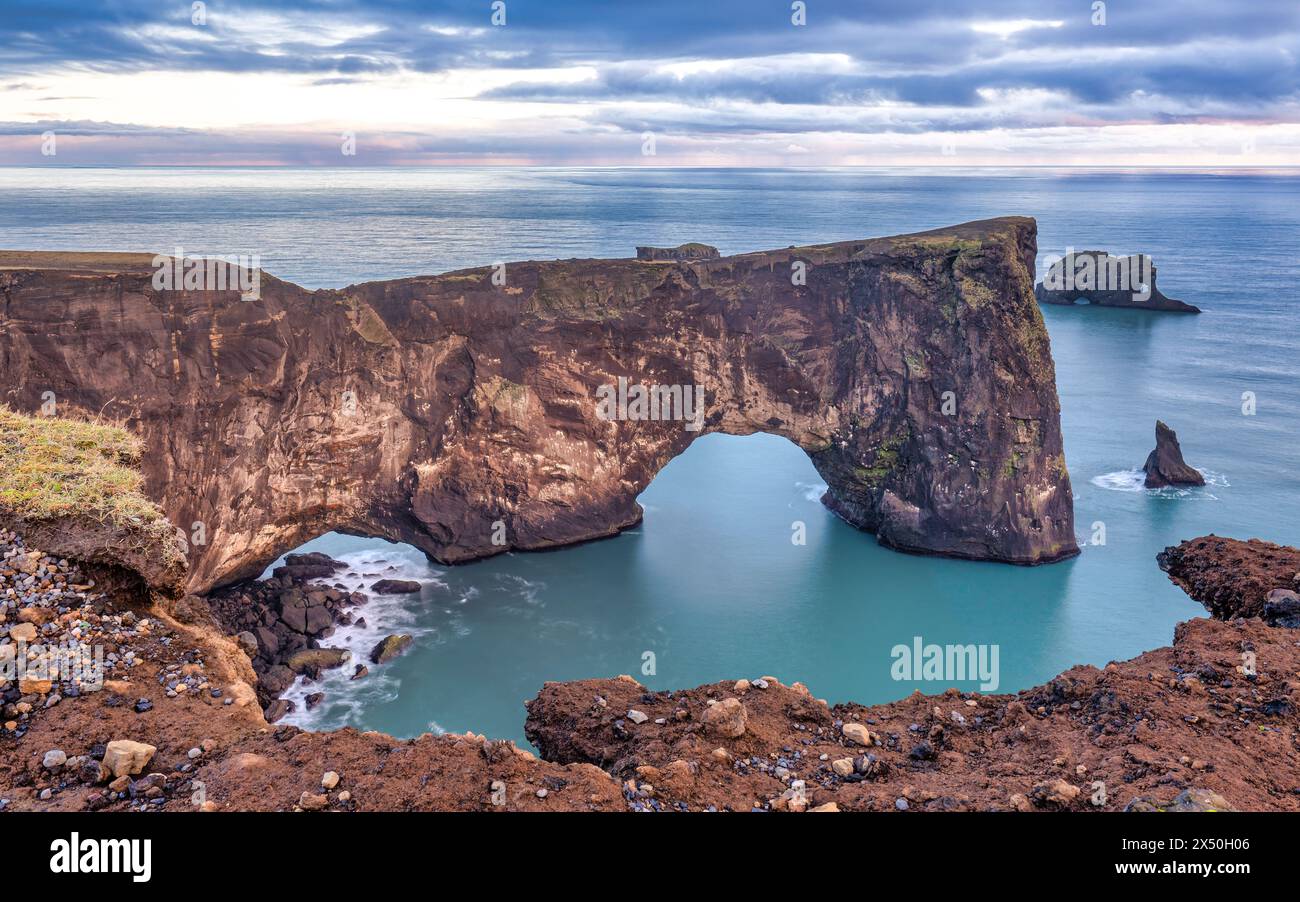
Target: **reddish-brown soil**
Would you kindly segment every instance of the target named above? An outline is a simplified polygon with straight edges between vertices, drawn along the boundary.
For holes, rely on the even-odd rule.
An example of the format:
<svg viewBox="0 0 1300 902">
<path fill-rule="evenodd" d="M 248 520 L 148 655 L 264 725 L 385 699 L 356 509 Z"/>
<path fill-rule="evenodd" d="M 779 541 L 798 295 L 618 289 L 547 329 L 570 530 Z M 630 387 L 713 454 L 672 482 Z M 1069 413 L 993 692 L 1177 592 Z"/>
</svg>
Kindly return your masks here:
<svg viewBox="0 0 1300 902">
<path fill-rule="evenodd" d="M 1159 564 L 1176 584 L 1208 609 L 1213 616 L 1220 619 L 1260 616 L 1268 593 L 1276 588 L 1296 590 L 1300 567 L 1300 549 L 1253 539 L 1244 541 L 1210 535 L 1186 541 L 1166 549 L 1158 557 Z"/>
<path fill-rule="evenodd" d="M 527 732 L 546 761 L 504 743 L 470 735 L 422 736 L 411 741 L 349 730 L 315 734 L 266 724 L 246 682 L 253 678 L 245 655 L 207 625 L 183 624 L 156 610 L 148 613 L 158 627 L 131 641 L 144 663 L 131 670 L 129 687 L 116 683 L 45 709 L 37 701 L 20 734 L 0 731 L 0 795 L 9 810 L 150 807 L 177 810 L 278 810 L 321 807 L 333 810 L 680 810 L 835 807 L 839 810 L 1061 809 L 1086 810 L 1163 807 L 1183 793 L 1185 806 L 1300 811 L 1299 633 L 1252 619 L 1188 621 L 1176 629 L 1173 645 L 1103 668 L 1077 666 L 1044 685 L 1015 695 L 917 694 L 887 705 L 826 707 L 799 685 L 720 683 L 677 692 L 649 692 L 629 677 L 547 684 L 529 705 Z M 1180 545 L 1181 554 L 1163 556 L 1176 579 L 1249 600 L 1273 588 L 1291 586 L 1293 549 L 1209 537 Z M 167 779 L 141 780 L 119 792 L 75 772 L 52 773 L 41 764 L 47 750 L 92 756 L 95 745 L 124 737 L 158 746 L 147 770 Z M 159 691 L 157 674 L 184 661 L 223 696 L 208 691 L 169 699 Z M 709 703 L 736 699 L 746 711 L 744 734 L 728 739 L 705 721 Z M 338 786 L 325 793 L 320 782 L 328 770 L 339 774 Z M 135 713 L 136 696 L 152 698 L 153 710 Z M 848 737 L 865 727 L 867 747 Z"/>
</svg>

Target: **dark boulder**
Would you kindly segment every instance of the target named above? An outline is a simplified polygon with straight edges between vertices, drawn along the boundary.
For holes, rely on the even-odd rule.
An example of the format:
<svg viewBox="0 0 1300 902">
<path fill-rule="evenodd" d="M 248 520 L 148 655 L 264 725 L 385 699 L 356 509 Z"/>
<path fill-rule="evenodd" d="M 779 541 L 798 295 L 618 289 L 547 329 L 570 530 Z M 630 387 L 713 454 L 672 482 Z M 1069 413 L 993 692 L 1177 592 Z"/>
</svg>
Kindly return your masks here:
<svg viewBox="0 0 1300 902">
<path fill-rule="evenodd" d="M 383 664 L 403 653 L 412 643 L 412 636 L 404 634 L 395 634 L 387 637 L 380 641 L 370 653 L 370 661 L 375 664 Z"/>
<path fill-rule="evenodd" d="M 310 670 L 328 669 L 341 666 L 351 659 L 351 653 L 347 649 L 329 648 L 305 649 L 296 653 L 287 660 L 287 667 L 296 673 L 301 673 Z"/>
<path fill-rule="evenodd" d="M 374 583 L 370 588 L 373 593 L 389 595 L 418 593 L 421 589 L 421 584 L 415 581 L 405 580 L 385 579 Z"/>
</svg>

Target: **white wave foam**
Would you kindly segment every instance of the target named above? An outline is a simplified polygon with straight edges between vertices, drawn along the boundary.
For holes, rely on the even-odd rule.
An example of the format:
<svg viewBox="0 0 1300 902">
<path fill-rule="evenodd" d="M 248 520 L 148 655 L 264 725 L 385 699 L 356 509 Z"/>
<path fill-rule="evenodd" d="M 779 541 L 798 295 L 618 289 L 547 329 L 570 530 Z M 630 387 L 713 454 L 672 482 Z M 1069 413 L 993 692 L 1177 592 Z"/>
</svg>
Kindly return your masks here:
<svg viewBox="0 0 1300 902">
<path fill-rule="evenodd" d="M 344 648 L 351 652 L 351 660 L 339 668 L 323 671 L 318 682 L 299 677 L 282 697 L 295 703 L 295 710 L 281 721 L 310 730 L 328 729 L 361 724 L 364 711 L 397 698 L 401 683 L 387 668 L 371 665 L 367 655 L 384 638 L 395 633 L 409 633 L 415 641 L 437 641 L 437 630 L 418 626 L 417 608 L 448 588 L 442 577 L 446 572 L 432 568 L 419 552 L 405 553 L 385 548 L 339 555 L 336 559 L 350 566 L 322 582 L 341 585 L 349 592 L 358 591 L 368 596 L 368 602 L 348 609 L 354 619 L 351 625 L 336 625 L 334 634 L 320 643 L 323 647 Z M 368 588 L 379 577 L 419 581 L 423 586 L 420 595 L 374 595 Z M 311 712 L 306 709 L 306 696 L 323 691 L 325 699 Z M 351 680 L 356 664 L 365 664 L 371 671 L 357 681 Z M 471 588 L 464 601 L 476 594 Z"/>
<path fill-rule="evenodd" d="M 1090 480 L 1091 484 L 1100 488 L 1113 491 L 1140 493 L 1163 498 L 1197 498 L 1205 500 L 1217 500 L 1217 496 L 1206 491 L 1202 487 L 1172 486 L 1148 489 L 1145 485 L 1145 472 L 1140 468 L 1116 471 L 1095 476 Z M 1196 468 L 1205 479 L 1207 487 L 1230 487 L 1227 477 L 1223 474 L 1208 470 Z"/>
<path fill-rule="evenodd" d="M 822 496 L 828 489 L 828 485 L 824 483 L 809 483 L 798 481 L 795 484 L 796 489 L 800 491 L 804 499 L 811 502 L 819 502 Z"/>
</svg>

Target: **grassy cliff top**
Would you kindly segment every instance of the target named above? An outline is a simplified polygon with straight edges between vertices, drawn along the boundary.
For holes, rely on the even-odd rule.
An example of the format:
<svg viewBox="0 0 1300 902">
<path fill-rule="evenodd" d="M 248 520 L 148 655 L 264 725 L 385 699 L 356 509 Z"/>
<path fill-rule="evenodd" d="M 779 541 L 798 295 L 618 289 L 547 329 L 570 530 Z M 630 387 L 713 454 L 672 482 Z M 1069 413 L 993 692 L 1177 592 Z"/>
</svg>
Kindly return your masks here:
<svg viewBox="0 0 1300 902">
<path fill-rule="evenodd" d="M 141 493 L 142 477 L 138 468 L 141 451 L 140 440 L 121 427 L 61 417 L 27 416 L 0 405 L 0 507 L 6 507 L 23 518 L 48 519 L 73 515 L 89 516 L 103 523 L 170 534 L 172 529 L 157 506 Z"/>
</svg>

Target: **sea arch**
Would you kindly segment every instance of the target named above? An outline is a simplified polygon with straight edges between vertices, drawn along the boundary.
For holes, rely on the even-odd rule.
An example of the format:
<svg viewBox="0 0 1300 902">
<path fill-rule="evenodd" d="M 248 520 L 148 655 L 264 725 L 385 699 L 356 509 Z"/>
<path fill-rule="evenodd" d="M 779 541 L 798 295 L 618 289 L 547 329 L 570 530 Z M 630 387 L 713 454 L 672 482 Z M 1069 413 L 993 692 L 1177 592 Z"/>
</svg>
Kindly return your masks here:
<svg viewBox="0 0 1300 902">
<path fill-rule="evenodd" d="M 228 291 L 156 290 L 149 255 L 0 254 L 0 283 L 6 298 L 0 332 L 6 399 L 19 408 L 37 408 L 47 390 L 72 407 L 118 419 L 143 435 L 147 490 L 179 527 L 202 523 L 208 543 L 190 549 L 188 588 L 195 593 L 255 575 L 269 562 L 318 534 L 335 531 L 408 542 L 444 564 L 512 550 L 546 548 L 610 535 L 641 520 L 636 498 L 665 464 L 702 434 L 771 432 L 802 447 L 829 487 L 824 501 L 836 514 L 900 550 L 1027 564 L 1054 561 L 1077 553 L 1050 344 L 1033 295 L 1034 220 L 1009 216 L 922 233 L 713 258 L 531 261 L 312 292 L 263 273 L 259 298 Z M 698 429 L 680 419 L 601 415 L 601 389 L 622 384 L 689 387 L 702 393 Z"/>
</svg>

